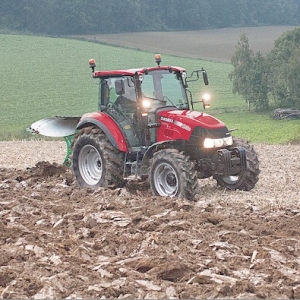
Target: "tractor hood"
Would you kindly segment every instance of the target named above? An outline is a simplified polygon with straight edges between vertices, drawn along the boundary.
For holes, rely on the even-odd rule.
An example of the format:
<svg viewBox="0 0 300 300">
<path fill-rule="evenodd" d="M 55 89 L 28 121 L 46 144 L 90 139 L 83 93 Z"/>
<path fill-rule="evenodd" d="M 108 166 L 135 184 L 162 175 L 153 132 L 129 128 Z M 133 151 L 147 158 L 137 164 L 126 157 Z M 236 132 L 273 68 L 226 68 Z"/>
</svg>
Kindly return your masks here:
<svg viewBox="0 0 300 300">
<path fill-rule="evenodd" d="M 215 118 L 208 114 L 202 112 L 187 110 L 172 110 L 168 111 L 163 111 L 158 113 L 158 120 L 162 125 L 167 123 L 172 124 L 186 130 L 191 132 L 196 126 L 200 127 L 213 130 L 215 129 L 224 128 L 225 124 L 216 118 Z"/>
</svg>

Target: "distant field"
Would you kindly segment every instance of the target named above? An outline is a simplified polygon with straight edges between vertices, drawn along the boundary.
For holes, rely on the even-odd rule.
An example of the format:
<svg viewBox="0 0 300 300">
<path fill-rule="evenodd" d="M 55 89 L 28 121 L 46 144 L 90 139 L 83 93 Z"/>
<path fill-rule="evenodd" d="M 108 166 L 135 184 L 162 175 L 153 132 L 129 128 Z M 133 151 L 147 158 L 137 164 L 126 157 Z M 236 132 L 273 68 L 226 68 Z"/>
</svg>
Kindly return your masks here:
<svg viewBox="0 0 300 300">
<path fill-rule="evenodd" d="M 0 140 L 27 139 L 33 136 L 25 131 L 32 123 L 40 119 L 58 115 L 71 116 L 81 116 L 84 112 L 97 111 L 98 81 L 92 79 L 88 63 L 89 58 L 95 58 L 97 63 L 97 69 L 116 69 L 140 67 L 147 67 L 155 65 L 154 54 L 161 51 L 144 51 L 133 49 L 128 46 L 124 47 L 93 42 L 81 41 L 72 39 L 0 34 L 0 64 L 1 68 L 0 77 L 1 86 L 0 93 Z M 253 142 L 282 143 L 300 140 L 300 121 L 281 122 L 270 119 L 270 113 L 260 115 L 248 112 L 245 101 L 241 97 L 232 95 L 232 84 L 228 78 L 228 74 L 232 68 L 231 64 L 222 62 L 220 57 L 208 60 L 191 57 L 191 43 L 187 43 L 186 52 L 182 52 L 182 57 L 177 54 L 163 54 L 163 64 L 180 66 L 185 67 L 189 75 L 193 70 L 204 67 L 208 73 L 210 83 L 208 87 L 204 87 L 201 81 L 191 83 L 189 87 L 193 93 L 195 99 L 201 98 L 201 93 L 207 91 L 212 94 L 211 108 L 208 112 L 225 122 L 229 128 L 238 128 L 237 135 Z M 171 38 L 175 33 L 170 33 L 169 38 L 162 38 L 161 34 L 168 33 L 156 33 L 160 37 L 170 46 L 176 41 Z M 211 46 L 211 53 L 218 48 L 217 46 Z M 172 47 L 169 47 L 167 53 L 172 53 Z M 130 35 L 125 34 L 123 42 Z M 219 43 L 219 39 L 215 39 L 215 43 Z M 183 40 L 178 44 L 183 45 Z M 232 40 L 232 46 L 236 42 Z M 145 44 L 141 39 L 140 43 Z M 156 44 L 152 42 L 154 48 Z M 196 109 L 201 109 L 199 105 Z"/>
<path fill-rule="evenodd" d="M 104 43 L 155 52 L 159 52 L 172 55 L 225 62 L 230 62 L 231 57 L 241 34 L 246 34 L 249 40 L 250 48 L 256 52 L 260 51 L 263 53 L 269 52 L 274 46 L 274 42 L 283 32 L 291 30 L 296 26 L 269 26 L 267 27 L 228 28 L 196 31 L 172 32 L 143 32 L 131 33 L 111 34 L 89 35 L 81 37 L 89 40 Z"/>
<path fill-rule="evenodd" d="M 22 35 L 10 35 L 0 34 L 0 64 L 1 68 L 0 77 L 1 88 L 0 93 L 0 140 L 27 138 L 26 128 L 39 119 L 58 115 L 69 116 L 80 116 L 86 112 L 96 111 L 98 107 L 98 81 L 92 79 L 88 61 L 91 57 L 96 59 L 98 69 L 117 69 L 139 67 L 148 67 L 154 65 L 154 54 L 148 52 L 75 40 L 71 39 L 42 37 Z M 196 65 L 198 69 L 203 66 L 212 71 L 212 81 L 215 75 L 220 78 L 215 82 L 222 82 L 221 77 L 226 76 L 229 70 L 226 64 L 210 62 L 203 65 L 202 61 L 194 62 L 196 60 L 164 55 L 164 64 L 184 66 L 191 72 Z M 221 86 L 217 89 L 225 91 Z"/>
</svg>

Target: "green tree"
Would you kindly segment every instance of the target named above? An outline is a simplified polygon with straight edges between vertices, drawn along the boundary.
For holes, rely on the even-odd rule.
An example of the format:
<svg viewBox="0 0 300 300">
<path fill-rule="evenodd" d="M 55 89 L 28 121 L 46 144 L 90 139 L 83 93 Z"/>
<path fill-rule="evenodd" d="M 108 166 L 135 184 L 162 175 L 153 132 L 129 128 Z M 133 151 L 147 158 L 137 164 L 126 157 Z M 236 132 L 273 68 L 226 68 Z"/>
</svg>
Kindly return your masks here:
<svg viewBox="0 0 300 300">
<path fill-rule="evenodd" d="M 254 54 L 252 61 L 252 66 L 250 70 L 250 83 L 252 90 L 252 95 L 251 100 L 254 104 L 256 110 L 261 111 L 269 109 L 269 99 L 268 95 L 269 91 L 268 84 L 268 66 L 267 61 L 260 52 Z"/>
<path fill-rule="evenodd" d="M 252 67 L 252 59 L 254 54 L 252 50 L 250 49 L 249 45 L 249 41 L 245 34 L 242 34 L 236 46 L 235 51 L 231 59 L 232 64 L 234 69 L 229 75 L 230 80 L 233 82 L 233 93 L 242 95 L 245 99 L 248 105 L 250 111 L 251 95 L 252 95 L 251 91 L 251 87 L 249 83 L 250 81 L 250 73 L 249 71 Z"/>
<path fill-rule="evenodd" d="M 300 106 L 300 49 L 298 48 L 299 49 L 295 50 L 291 57 L 289 61 L 289 67 L 290 65 L 289 71 L 287 75 L 287 85 L 290 95 L 292 106 L 296 107 L 298 110 Z"/>
<path fill-rule="evenodd" d="M 60 35 L 65 34 L 86 34 L 141 31 L 182 30 L 193 30 L 239 26 L 274 25 L 297 25 L 300 21 L 299 12 L 300 0 L 184 0 L 64 0 L 0 0 L 0 29 L 22 31 L 35 33 Z"/>
<path fill-rule="evenodd" d="M 233 71 L 229 75 L 230 80 L 233 82 L 233 94 L 241 94 L 246 101 L 248 106 L 248 110 L 250 111 L 251 104 L 253 104 L 257 110 L 263 110 L 267 109 L 269 105 L 268 96 L 268 88 L 267 73 L 268 75 L 266 60 L 260 52 L 254 54 L 254 53 L 250 48 L 248 39 L 246 35 L 242 34 L 235 49 L 235 51 L 232 57 L 231 62 L 233 66 Z"/>
<path fill-rule="evenodd" d="M 300 62 L 299 58 L 300 52 L 300 27 L 281 35 L 275 42 L 275 46 L 269 54 L 268 57 L 268 63 L 270 67 L 269 84 L 273 100 L 273 105 L 277 107 L 300 107 L 300 87 L 299 82 Z"/>
</svg>

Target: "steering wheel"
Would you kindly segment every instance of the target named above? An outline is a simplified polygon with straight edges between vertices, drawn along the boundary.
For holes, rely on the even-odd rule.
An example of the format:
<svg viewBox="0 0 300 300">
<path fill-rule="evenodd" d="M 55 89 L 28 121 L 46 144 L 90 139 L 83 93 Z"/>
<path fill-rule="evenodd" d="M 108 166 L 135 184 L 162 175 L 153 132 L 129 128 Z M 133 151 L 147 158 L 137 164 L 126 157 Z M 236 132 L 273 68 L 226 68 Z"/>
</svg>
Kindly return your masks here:
<svg viewBox="0 0 300 300">
<path fill-rule="evenodd" d="M 110 113 L 114 116 L 116 117 L 114 118 L 120 119 L 121 116 L 123 119 L 127 119 L 127 120 L 129 119 L 120 108 L 119 106 L 114 103 L 109 102 L 107 105 L 107 108 Z"/>
</svg>

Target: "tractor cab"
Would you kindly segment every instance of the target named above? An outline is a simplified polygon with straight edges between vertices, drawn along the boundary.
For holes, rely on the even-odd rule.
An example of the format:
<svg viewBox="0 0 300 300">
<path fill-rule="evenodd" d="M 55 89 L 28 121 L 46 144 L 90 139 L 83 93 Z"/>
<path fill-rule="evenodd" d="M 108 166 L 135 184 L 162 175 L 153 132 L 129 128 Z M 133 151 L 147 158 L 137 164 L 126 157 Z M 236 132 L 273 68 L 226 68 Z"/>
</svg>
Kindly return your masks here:
<svg viewBox="0 0 300 300">
<path fill-rule="evenodd" d="M 157 142 L 156 135 L 156 130 L 160 125 L 158 121 L 158 113 L 162 111 L 173 110 L 189 110 L 193 103 L 192 99 L 188 100 L 186 70 L 179 67 L 160 66 L 161 58 L 160 54 L 155 56 L 157 66 L 148 68 L 122 70 L 102 71 L 95 71 L 96 65 L 94 59 L 90 60 L 90 66 L 92 69 L 93 78 L 100 78 L 99 93 L 99 111 L 106 113 L 114 119 L 121 129 L 126 137 L 127 141 L 129 147 L 147 146 Z"/>
</svg>

